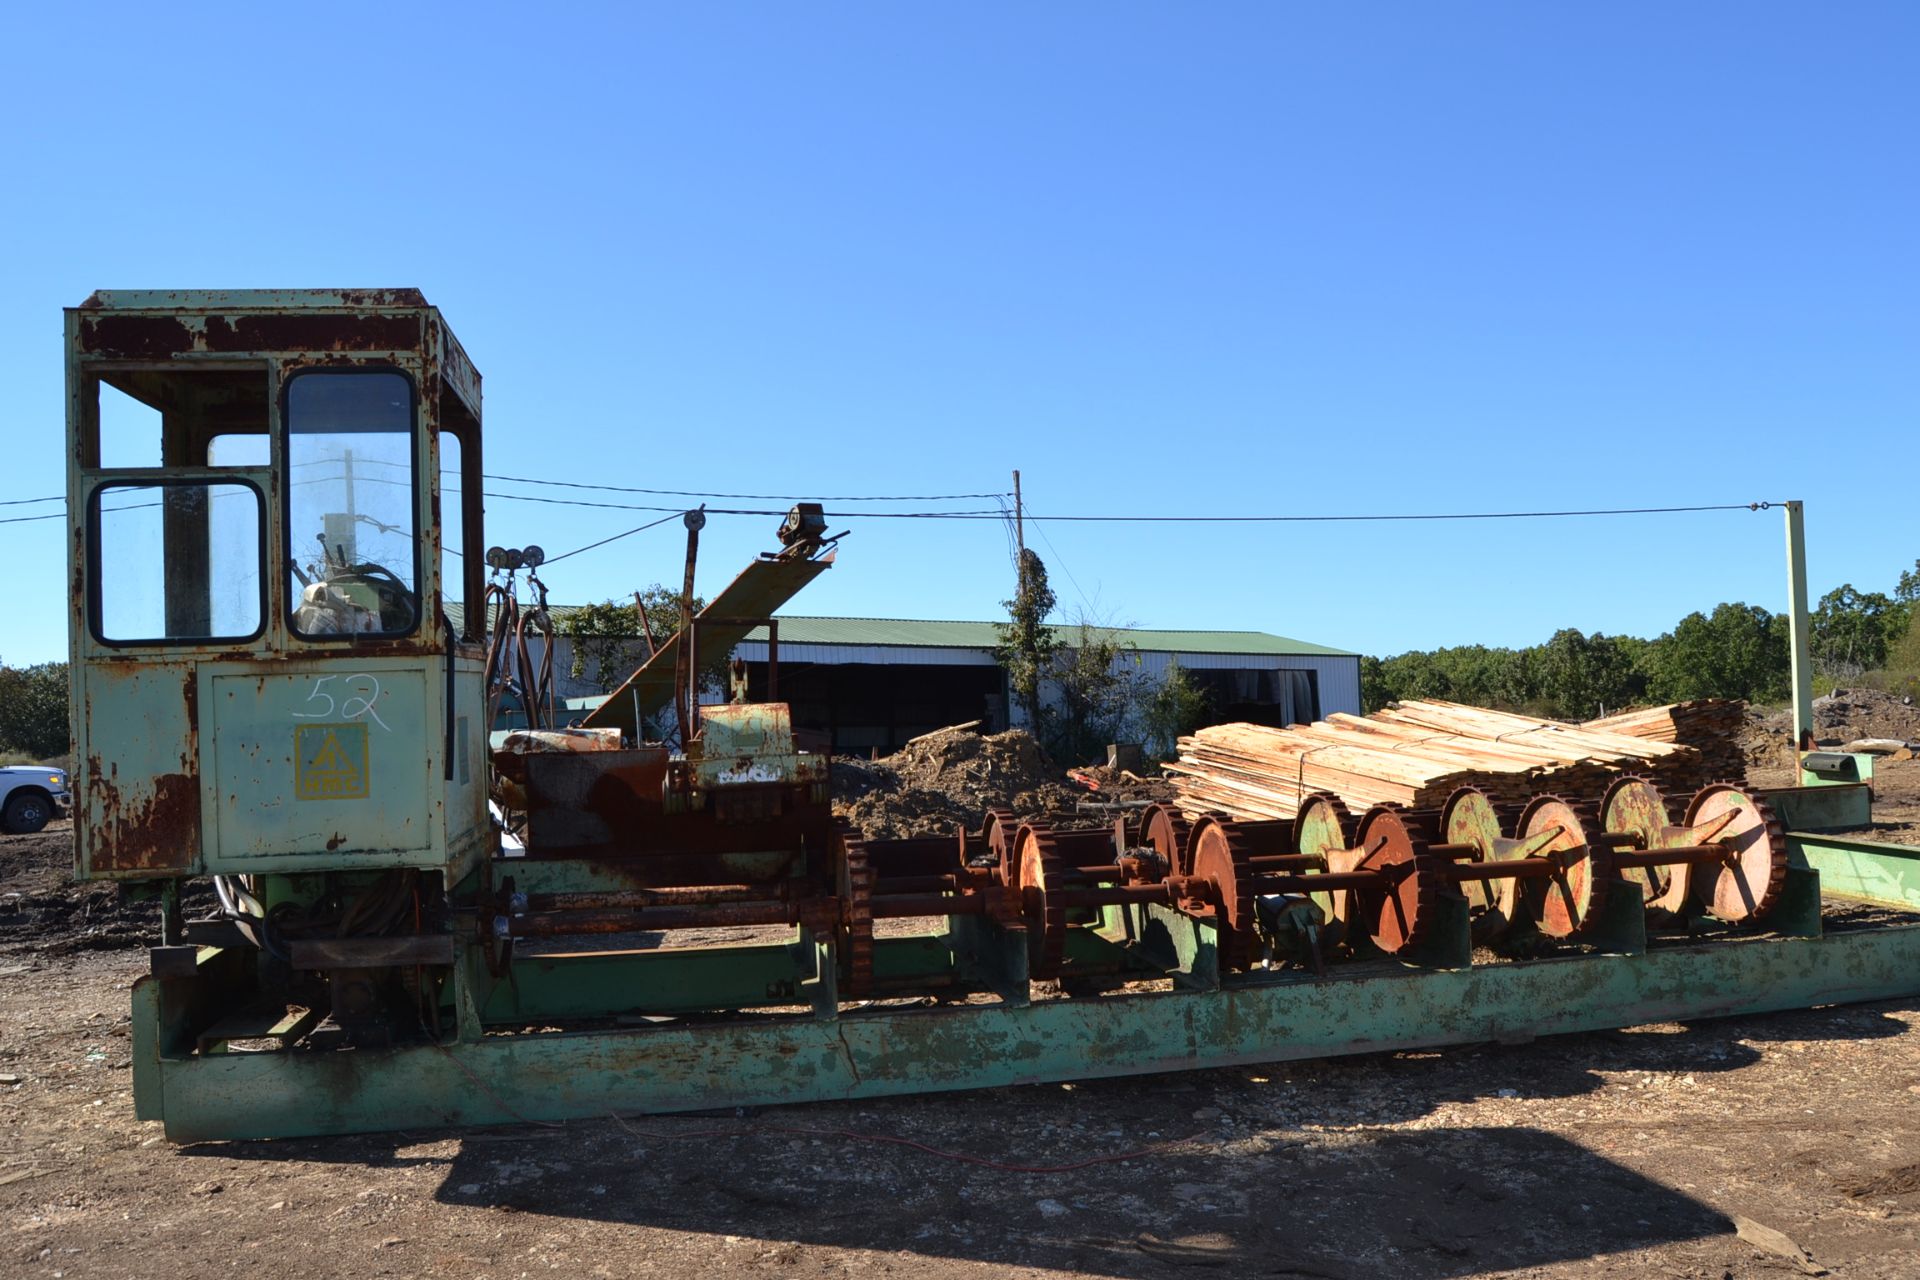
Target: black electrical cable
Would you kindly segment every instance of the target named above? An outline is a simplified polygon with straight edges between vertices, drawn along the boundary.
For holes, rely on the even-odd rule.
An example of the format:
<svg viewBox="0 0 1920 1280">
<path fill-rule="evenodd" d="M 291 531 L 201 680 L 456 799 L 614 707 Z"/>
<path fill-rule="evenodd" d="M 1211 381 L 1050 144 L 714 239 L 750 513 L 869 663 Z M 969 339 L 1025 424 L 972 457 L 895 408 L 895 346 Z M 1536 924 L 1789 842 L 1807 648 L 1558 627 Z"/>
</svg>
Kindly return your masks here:
<svg viewBox="0 0 1920 1280">
<path fill-rule="evenodd" d="M 1009 493 L 994 492 L 920 495 L 871 496 L 835 495 L 806 495 L 796 498 L 780 494 L 720 493 L 645 488 L 550 480 L 486 473 L 484 479 L 536 485 L 662 496 L 690 496 L 695 497 L 778 501 L 807 500 L 825 502 L 881 502 L 965 500 L 1009 497 Z"/>
<path fill-rule="evenodd" d="M 1638 515 L 1739 510 L 1760 511 L 1786 505 L 1783 500 L 1744 503 L 1641 508 L 1462 513 L 1334 515 L 1176 516 L 1131 515 L 1123 516 L 1063 515 L 1043 516 L 1025 515 L 1027 521 L 1147 523 L 1270 523 L 1436 521 Z M 952 518 L 982 518 L 969 513 L 953 513 Z"/>
<path fill-rule="evenodd" d="M 547 557 L 544 563 L 549 565 L 581 553 L 659 526 L 672 520 L 674 515 L 669 515 L 643 525 L 561 554 Z"/>
</svg>

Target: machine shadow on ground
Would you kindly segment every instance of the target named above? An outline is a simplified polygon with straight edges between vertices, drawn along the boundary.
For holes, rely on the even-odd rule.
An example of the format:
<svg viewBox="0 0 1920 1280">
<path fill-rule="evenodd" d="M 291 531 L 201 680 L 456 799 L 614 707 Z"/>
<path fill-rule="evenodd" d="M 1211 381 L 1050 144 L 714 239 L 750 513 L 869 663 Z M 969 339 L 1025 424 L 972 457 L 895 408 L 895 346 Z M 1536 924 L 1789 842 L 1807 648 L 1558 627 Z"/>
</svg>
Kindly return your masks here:
<svg viewBox="0 0 1920 1280">
<path fill-rule="evenodd" d="M 1151 1276 L 1192 1266 L 1234 1266 L 1269 1274 L 1428 1280 L 1596 1257 L 1721 1235 L 1732 1229 L 1726 1217 L 1688 1195 L 1643 1177 L 1558 1135 L 1522 1128 L 1256 1135 L 1203 1151 L 1045 1175 L 955 1165 L 912 1151 L 767 1133 L 693 1141 L 657 1141 L 611 1123 L 591 1129 L 470 1135 L 449 1164 L 438 1198 L 444 1203 L 669 1231 L 762 1245 L 761 1257 L 810 1246 L 1118 1277 Z"/>
<path fill-rule="evenodd" d="M 1732 1227 L 1719 1211 L 1560 1134 L 1448 1117 L 1451 1106 L 1554 1101 L 1574 1111 L 1624 1072 L 1718 1079 L 1757 1062 L 1760 1052 L 1741 1040 L 1881 1039 L 1907 1030 L 1902 1022 L 1868 1006 L 1554 1037 L 1519 1046 L 1484 1045 L 942 1095 L 771 1109 L 746 1115 L 587 1119 L 563 1125 L 188 1147 L 185 1155 L 444 1169 L 435 1199 L 444 1204 L 713 1237 L 716 1252 L 729 1237 L 775 1261 L 802 1247 L 862 1249 L 934 1260 L 1029 1266 L 1115 1277 L 1171 1274 L 1195 1266 L 1239 1266 L 1277 1275 L 1435 1278 L 1588 1259 L 1723 1235 Z M 1038 1170 L 1192 1136 L 1195 1144 L 1057 1173 Z M 885 1135 L 993 1163 L 964 1163 L 870 1137 Z"/>
</svg>

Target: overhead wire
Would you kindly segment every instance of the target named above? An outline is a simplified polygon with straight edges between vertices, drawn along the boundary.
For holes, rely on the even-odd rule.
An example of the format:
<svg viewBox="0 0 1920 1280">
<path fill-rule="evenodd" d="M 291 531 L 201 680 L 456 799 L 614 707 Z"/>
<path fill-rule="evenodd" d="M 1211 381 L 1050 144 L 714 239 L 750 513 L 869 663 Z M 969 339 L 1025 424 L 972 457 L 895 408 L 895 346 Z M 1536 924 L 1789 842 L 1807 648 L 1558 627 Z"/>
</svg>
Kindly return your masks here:
<svg viewBox="0 0 1920 1280">
<path fill-rule="evenodd" d="M 686 491 L 563 481 L 485 473 L 483 479 L 545 486 L 662 496 L 679 496 L 749 500 L 792 501 L 797 495 Z M 869 495 L 803 495 L 806 500 L 826 502 L 885 502 L 969 500 L 1003 498 L 1010 495 L 1003 492 L 877 496 Z"/>
<path fill-rule="evenodd" d="M 626 531 L 560 554 L 547 557 L 544 563 L 549 565 L 582 553 L 608 544 L 667 523 L 675 517 L 672 513 L 659 519 Z"/>
<path fill-rule="evenodd" d="M 1054 561 L 1066 575 L 1080 599 L 1087 619 L 1091 620 L 1096 612 L 1095 607 L 1048 535 L 1043 524 L 1036 526 L 1036 531 L 1055 557 Z M 1023 506 L 1030 510 L 1030 504 L 1026 504 L 1023 499 Z M 1037 517 L 1027 516 L 1031 519 Z"/>
</svg>

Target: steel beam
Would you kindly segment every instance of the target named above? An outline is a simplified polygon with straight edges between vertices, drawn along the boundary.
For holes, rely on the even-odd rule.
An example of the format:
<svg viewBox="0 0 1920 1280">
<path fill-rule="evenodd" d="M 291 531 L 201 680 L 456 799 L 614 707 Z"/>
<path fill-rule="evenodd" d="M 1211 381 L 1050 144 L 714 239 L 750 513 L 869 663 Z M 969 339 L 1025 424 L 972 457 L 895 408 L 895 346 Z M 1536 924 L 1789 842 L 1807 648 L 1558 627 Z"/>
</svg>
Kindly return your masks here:
<svg viewBox="0 0 1920 1280">
<path fill-rule="evenodd" d="M 1789 832 L 1789 846 L 1819 874 L 1823 894 L 1893 907 L 1920 911 L 1920 848 L 1803 832 Z"/>
<path fill-rule="evenodd" d="M 831 1022 L 810 1016 L 482 1038 L 476 1042 L 335 1053 L 263 1053 L 167 1058 L 150 1027 L 162 1016 L 161 983 L 149 978 L 135 984 L 137 1075 L 143 1084 L 142 1116 L 162 1117 L 173 1141 L 282 1137 L 770 1105 L 1002 1086 L 1475 1042 L 1908 996 L 1920 991 L 1920 924 L 1853 930 L 1821 938 L 1726 940 L 1691 946 L 1658 946 L 1645 954 L 1570 957 L 1442 971 L 1411 971 L 1387 962 L 1352 966 L 1325 978 L 1278 976 L 1241 982 L 1223 989 L 913 1010 L 850 1011 Z"/>
<path fill-rule="evenodd" d="M 1811 683 L 1812 673 L 1809 645 L 1810 631 L 1803 503 L 1797 500 L 1784 503 L 1789 577 L 1789 625 L 1794 744 L 1796 752 L 1809 746 L 1813 724 Z M 1814 780 L 1803 776 L 1803 783 Z"/>
</svg>

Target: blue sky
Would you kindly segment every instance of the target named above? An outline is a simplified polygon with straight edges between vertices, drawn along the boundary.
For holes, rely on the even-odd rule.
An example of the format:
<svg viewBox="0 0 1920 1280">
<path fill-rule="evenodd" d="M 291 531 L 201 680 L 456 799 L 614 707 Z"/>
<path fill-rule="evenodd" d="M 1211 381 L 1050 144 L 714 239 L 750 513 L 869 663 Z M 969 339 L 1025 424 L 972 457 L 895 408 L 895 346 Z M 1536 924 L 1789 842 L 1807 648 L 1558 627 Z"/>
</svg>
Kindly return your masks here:
<svg viewBox="0 0 1920 1280">
<path fill-rule="evenodd" d="M 96 288 L 417 285 L 444 311 L 485 376 L 489 472 L 645 487 L 780 494 L 933 494 L 1003 490 L 1017 466 L 1036 514 L 1331 514 L 1516 510 L 1806 500 L 1813 588 L 1887 589 L 1920 552 L 1912 521 L 1917 441 L 1920 9 L 1908 4 L 1064 4 L 10 7 L 0 21 L 1 384 L 7 388 L 0 501 L 63 489 L 60 311 Z M 1729 513 L 1470 524 L 1029 525 L 1063 606 L 1145 626 L 1259 629 L 1378 654 L 1460 642 L 1531 643 L 1562 626 L 1650 635 L 1725 598 L 1785 607 L 1780 515 Z M 1012 587 L 1006 533 L 996 522 L 855 519 L 836 506 L 834 526 L 853 529 L 836 568 L 790 606 L 795 613 L 991 619 Z M 22 663 L 65 653 L 62 523 L 6 524 L 11 603 L 0 658 Z M 605 598 L 678 575 L 678 522 L 554 566 L 557 600 Z M 500 500 L 488 503 L 491 539 L 566 550 L 652 517 Z M 714 518 L 702 540 L 701 590 L 712 592 L 772 539 L 770 518 Z"/>
</svg>

